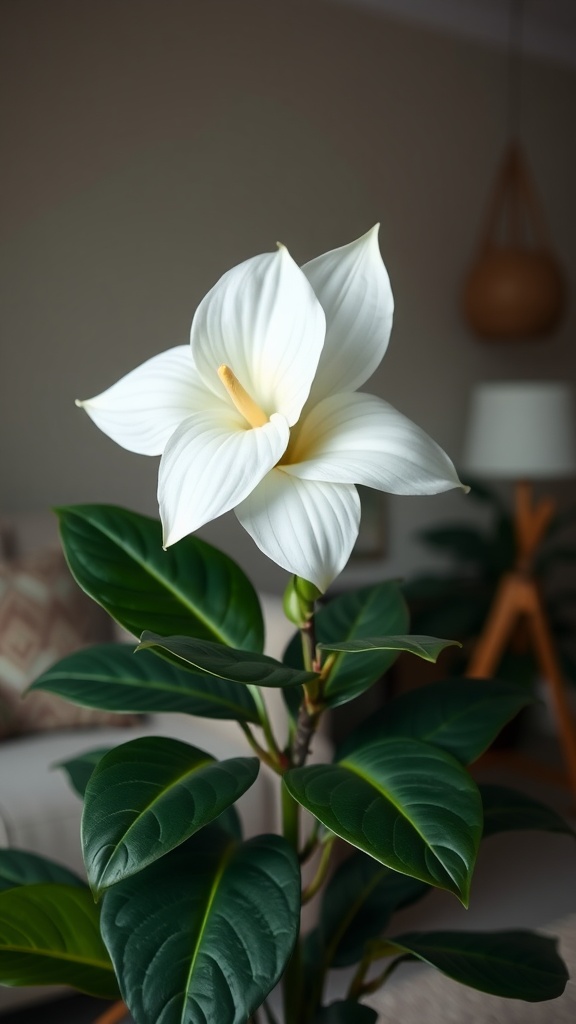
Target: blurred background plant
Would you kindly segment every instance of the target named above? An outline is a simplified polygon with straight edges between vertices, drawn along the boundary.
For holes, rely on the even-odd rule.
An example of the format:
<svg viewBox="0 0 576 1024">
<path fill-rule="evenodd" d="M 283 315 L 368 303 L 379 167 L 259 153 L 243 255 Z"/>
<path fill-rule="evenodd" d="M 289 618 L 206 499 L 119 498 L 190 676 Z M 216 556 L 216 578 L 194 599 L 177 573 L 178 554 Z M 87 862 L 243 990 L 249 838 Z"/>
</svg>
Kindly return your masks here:
<svg viewBox="0 0 576 1024">
<path fill-rule="evenodd" d="M 418 535 L 419 540 L 439 554 L 448 558 L 450 563 L 445 570 L 417 575 L 403 584 L 403 591 L 411 612 L 413 633 L 450 637 L 462 641 L 462 649 L 453 648 L 444 662 L 445 672 L 456 675 L 464 673 L 474 645 L 484 626 L 501 578 L 515 567 L 517 554 L 513 514 L 496 491 L 476 481 L 471 486 L 470 497 L 487 507 L 489 518 L 488 527 L 455 522 L 421 531 Z M 543 599 L 550 627 L 566 680 L 576 687 L 576 587 L 573 576 L 576 559 L 576 506 L 555 514 L 535 557 L 532 569 Z M 539 672 L 527 626 L 520 620 L 511 645 L 503 657 L 497 673 L 499 677 L 535 688 Z"/>
</svg>

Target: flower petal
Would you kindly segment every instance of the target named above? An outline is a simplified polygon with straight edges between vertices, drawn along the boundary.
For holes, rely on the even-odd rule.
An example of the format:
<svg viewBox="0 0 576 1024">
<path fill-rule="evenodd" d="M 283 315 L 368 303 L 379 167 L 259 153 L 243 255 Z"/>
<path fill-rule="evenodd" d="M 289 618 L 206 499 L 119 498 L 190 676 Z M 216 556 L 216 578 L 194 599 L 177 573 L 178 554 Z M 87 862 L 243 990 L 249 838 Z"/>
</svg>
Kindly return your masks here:
<svg viewBox="0 0 576 1024">
<path fill-rule="evenodd" d="M 158 497 L 164 530 L 164 547 L 169 546 L 213 519 L 228 511 L 245 498 L 277 462 L 285 450 L 289 436 L 289 428 L 284 418 L 276 413 L 262 428 L 246 429 L 241 417 L 233 409 L 224 415 L 208 411 L 191 416 L 180 425 L 168 442 L 160 464 Z"/>
<path fill-rule="evenodd" d="M 281 567 L 315 584 L 323 592 L 346 565 L 358 533 L 360 518 L 360 503 L 356 488 L 348 485 L 334 485 L 299 479 L 288 475 L 280 469 L 273 469 L 236 509 L 238 519 L 264 553 Z"/>
<path fill-rule="evenodd" d="M 311 404 L 331 394 L 344 391 L 354 391 L 370 377 L 383 358 L 387 348 L 391 328 L 394 305 L 388 274 L 381 258 L 378 243 L 378 224 L 362 237 L 343 247 L 331 251 L 304 265 L 302 269 L 310 282 L 325 312 L 327 321 L 325 343 L 310 399 Z"/>
<path fill-rule="evenodd" d="M 291 445 L 286 457 L 288 463 L 282 467 L 285 471 L 302 479 L 362 484 L 394 494 L 432 494 L 463 486 L 449 457 L 421 428 L 380 398 L 362 393 L 333 395 L 314 407 L 302 423 L 296 443 Z"/>
<path fill-rule="evenodd" d="M 325 316 L 311 286 L 284 246 L 280 246 L 277 252 L 254 257 L 227 272 L 202 300 L 193 319 L 191 337 L 193 359 L 206 385 L 219 395 L 227 394 L 216 373 L 221 364 L 229 366 L 242 385 L 259 407 L 269 416 L 274 412 L 280 412 L 292 426 L 297 420 L 309 393 L 324 341 Z"/>
<path fill-rule="evenodd" d="M 217 404 L 212 393 L 207 391 L 195 370 L 188 344 L 172 348 L 151 358 L 130 372 L 105 391 L 91 399 L 77 402 L 101 430 L 121 446 L 137 454 L 156 455 L 161 454 L 169 438 L 179 424 L 193 413 L 207 407 Z"/>
</svg>

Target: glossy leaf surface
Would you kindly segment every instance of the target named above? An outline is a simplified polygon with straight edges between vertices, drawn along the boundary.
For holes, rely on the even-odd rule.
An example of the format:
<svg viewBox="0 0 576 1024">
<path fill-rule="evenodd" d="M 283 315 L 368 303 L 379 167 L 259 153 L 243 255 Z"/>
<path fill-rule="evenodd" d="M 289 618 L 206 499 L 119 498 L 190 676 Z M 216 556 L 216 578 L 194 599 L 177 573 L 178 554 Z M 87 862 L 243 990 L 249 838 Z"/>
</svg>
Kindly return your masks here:
<svg viewBox="0 0 576 1024">
<path fill-rule="evenodd" d="M 196 636 L 248 650 L 263 650 L 263 622 L 259 601 L 253 586 L 242 571 L 230 558 L 197 537 L 187 537 L 166 551 L 162 549 L 161 525 L 157 520 L 115 506 L 99 505 L 80 505 L 57 509 L 63 546 L 72 572 L 80 586 L 109 612 L 119 623 L 137 637 L 147 628 L 166 635 L 177 633 Z"/>
<path fill-rule="evenodd" d="M 400 952 L 407 952 L 435 967 L 454 980 L 479 990 L 503 997 L 533 1002 L 554 999 L 563 993 L 568 977 L 565 965 L 557 952 L 557 941 L 522 929 L 497 932 L 439 932 L 406 934 L 389 940 Z"/>
<path fill-rule="evenodd" d="M 420 532 L 420 538 L 426 543 L 433 547 L 443 551 L 462 561 L 476 563 L 487 558 L 489 553 L 490 539 L 480 530 L 471 526 L 454 525 L 430 528 Z"/>
<path fill-rule="evenodd" d="M 12 986 L 66 984 L 89 994 L 106 998 L 118 998 L 119 992 L 111 962 L 100 935 L 99 926 L 99 912 L 88 889 L 58 884 L 39 884 L 6 890 L 0 894 L 0 983 Z"/>
<path fill-rule="evenodd" d="M 434 663 L 442 651 L 448 646 L 461 646 L 458 641 L 446 640 L 429 636 L 391 635 L 383 637 L 371 637 L 350 641 L 338 641 L 318 644 L 319 648 L 326 651 L 335 651 L 354 654 L 380 650 L 407 652 Z"/>
<path fill-rule="evenodd" d="M 340 594 L 318 610 L 316 617 L 316 635 L 318 643 L 328 643 L 339 640 L 354 641 L 386 632 L 394 634 L 405 633 L 409 624 L 407 607 L 398 585 L 393 582 L 386 582 L 378 585 Z M 387 671 L 398 655 L 398 651 L 378 649 L 352 655 L 342 652 L 335 653 L 334 662 L 325 690 L 324 696 L 328 707 L 335 707 L 355 698 L 378 680 Z M 300 636 L 296 634 L 287 649 L 284 660 L 293 667 L 303 667 Z"/>
<path fill-rule="evenodd" d="M 340 865 L 326 886 L 322 900 L 319 926 L 325 962 L 335 967 L 344 967 L 358 962 L 362 957 L 365 944 L 380 935 L 395 911 L 416 901 L 429 892 L 430 888 L 426 883 L 391 870 L 363 853 L 357 851 Z"/>
<path fill-rule="evenodd" d="M 282 974 L 293 949 L 299 925 L 300 899 L 300 870 L 294 852 L 281 836 L 261 836 L 237 845 L 216 829 L 208 828 L 156 864 L 108 891 L 103 898 L 102 931 L 118 974 L 123 996 L 135 1019 L 163 1024 L 243 1024 L 268 994 Z"/>
<path fill-rule="evenodd" d="M 24 885 L 47 883 L 63 884 L 86 889 L 86 883 L 77 875 L 67 868 L 43 856 L 24 850 L 13 848 L 1 848 L 0 853 L 0 892 Z"/>
<path fill-rule="evenodd" d="M 522 792 L 503 786 L 491 784 L 480 784 L 480 791 L 484 808 L 484 837 L 502 832 L 520 830 L 540 830 L 565 834 L 575 837 L 576 832 L 556 811 Z"/>
<path fill-rule="evenodd" d="M 312 765 L 289 770 L 284 777 L 284 782 L 293 797 L 340 837 L 394 870 L 455 893 L 467 905 L 470 882 L 482 829 L 482 806 L 478 789 L 464 768 L 448 753 L 418 740 L 393 738 L 349 753 L 347 758 L 332 765 Z"/>
<path fill-rule="evenodd" d="M 246 689 L 215 677 L 207 678 L 166 660 L 151 651 L 141 651 L 136 655 L 131 644 L 103 644 L 75 652 L 55 664 L 34 683 L 32 689 L 41 689 L 56 693 L 75 703 L 104 710 L 146 713 L 159 712 L 181 712 L 202 717 L 258 722 L 258 715 L 252 695 Z"/>
<path fill-rule="evenodd" d="M 208 641 L 181 636 L 162 637 L 144 630 L 138 650 L 145 650 L 149 648 L 166 651 L 209 675 L 244 684 L 253 684 L 269 687 L 280 687 L 303 684 L 318 678 L 316 673 L 300 671 L 290 668 L 273 658 L 260 654 L 238 650 Z"/>
<path fill-rule="evenodd" d="M 342 744 L 338 756 L 346 756 L 348 751 L 392 736 L 405 736 L 423 740 L 442 748 L 466 765 L 473 762 L 489 747 L 504 725 L 524 707 L 532 703 L 532 699 L 523 688 L 499 681 L 468 679 L 463 678 L 433 683 L 401 695 L 390 702 L 382 713 L 373 716 Z"/>
<path fill-rule="evenodd" d="M 315 1020 L 314 1024 L 375 1024 L 378 1018 L 377 1012 L 371 1008 L 360 1004 L 354 1001 L 337 1001 L 323 1008 Z"/>
<path fill-rule="evenodd" d="M 258 773 L 259 759 L 238 757 L 219 762 L 201 750 L 180 741 L 162 737 L 145 737 L 130 741 L 112 750 L 100 761 L 87 785 L 82 823 L 82 845 L 89 882 L 93 890 L 97 892 L 141 870 L 170 851 L 216 818 L 251 786 Z"/>
</svg>

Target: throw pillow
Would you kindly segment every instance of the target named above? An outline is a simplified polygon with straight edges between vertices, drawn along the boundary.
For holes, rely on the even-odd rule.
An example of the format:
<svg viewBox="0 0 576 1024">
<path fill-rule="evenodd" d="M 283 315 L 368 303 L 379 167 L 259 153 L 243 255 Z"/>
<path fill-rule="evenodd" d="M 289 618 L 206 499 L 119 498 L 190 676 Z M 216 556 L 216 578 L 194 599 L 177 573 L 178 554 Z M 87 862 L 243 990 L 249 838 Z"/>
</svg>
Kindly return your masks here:
<svg viewBox="0 0 576 1024">
<path fill-rule="evenodd" d="M 68 570 L 63 554 L 57 550 L 48 550 L 39 554 L 0 565 L 0 738 L 24 733 L 73 727 L 110 726 L 126 726 L 141 720 L 138 715 L 121 715 L 89 709 L 74 705 L 53 694 L 37 691 L 22 697 L 22 693 L 42 672 L 59 659 L 79 648 L 111 639 L 111 621 L 105 612 L 81 591 Z"/>
</svg>

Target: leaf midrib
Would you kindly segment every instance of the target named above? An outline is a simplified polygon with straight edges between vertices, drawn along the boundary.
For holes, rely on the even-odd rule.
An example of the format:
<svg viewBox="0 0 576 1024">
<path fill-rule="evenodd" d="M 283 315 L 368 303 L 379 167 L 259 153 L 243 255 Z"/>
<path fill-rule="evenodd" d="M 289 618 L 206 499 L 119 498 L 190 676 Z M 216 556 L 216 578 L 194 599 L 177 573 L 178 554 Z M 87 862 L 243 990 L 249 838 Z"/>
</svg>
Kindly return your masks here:
<svg viewBox="0 0 576 1024">
<path fill-rule="evenodd" d="M 169 785 L 162 788 L 161 792 L 149 799 L 129 826 L 123 833 L 122 838 L 116 843 L 110 856 L 107 860 L 105 869 L 100 874 L 101 880 L 103 881 L 112 861 L 117 855 L 122 844 L 125 843 L 130 834 L 137 826 L 145 815 L 151 812 L 151 808 L 165 797 L 168 791 L 179 784 L 188 776 L 193 776 L 195 772 L 208 765 L 222 763 L 224 762 L 217 762 L 215 758 L 207 757 L 196 763 L 193 768 L 188 768 L 171 778 Z"/>
<path fill-rule="evenodd" d="M 192 697 L 196 695 L 211 703 L 215 703 L 232 710 L 245 712 L 247 708 L 239 704 L 234 704 L 224 698 L 211 693 L 209 697 L 200 691 L 187 692 L 184 688 L 174 684 L 145 680 L 127 679 L 119 680 L 115 678 L 106 679 L 99 676 L 94 676 L 77 672 L 60 672 L 52 674 L 54 679 L 78 680 L 87 682 L 109 684 L 118 684 L 136 689 L 141 688 L 150 689 L 154 692 L 164 692 L 181 697 Z M 210 672 L 209 674 L 226 682 L 237 682 Z M 45 682 L 49 682 L 51 678 L 49 671 L 43 678 Z M 43 685 L 41 689 L 49 689 Z M 36 689 L 33 685 L 30 690 Z M 189 673 L 192 677 L 195 673 Z M 152 681 L 152 686 L 148 685 Z M 93 705 L 83 705 L 91 707 Z"/>
<path fill-rule="evenodd" d="M 234 851 L 234 844 L 231 842 L 224 852 L 219 866 L 209 891 L 204 912 L 193 954 L 185 985 L 185 993 L 188 995 L 191 985 L 198 958 L 200 956 L 203 938 L 209 923 L 210 913 L 218 892 L 220 884 Z M 183 1005 L 181 1019 L 181 1024 L 186 1024 L 185 1011 L 188 1000 L 184 1000 Z"/>
<path fill-rule="evenodd" d="M 525 965 L 520 963 L 516 960 L 510 960 L 503 957 L 498 957 L 494 954 L 485 953 L 475 950 L 464 950 L 460 947 L 442 946 L 427 946 L 411 948 L 393 938 L 388 940 L 407 952 L 424 960 L 432 966 L 437 966 L 421 949 L 425 951 L 430 950 L 437 953 L 472 959 L 479 959 L 486 963 L 501 965 L 505 964 L 508 968 L 538 973 L 545 977 L 557 977 L 556 973 L 549 971 L 544 971 L 535 964 Z M 447 973 L 443 968 L 443 973 Z"/>
<path fill-rule="evenodd" d="M 422 832 L 420 827 L 414 822 L 397 802 L 387 791 L 370 776 L 364 774 L 362 770 L 357 767 L 351 762 L 345 760 L 337 763 L 346 768 L 373 788 L 396 809 L 401 816 L 414 830 L 418 835 L 426 848 L 460 891 L 460 883 L 448 866 L 441 861 L 431 844 Z"/>
<path fill-rule="evenodd" d="M 95 524 L 90 516 L 82 517 L 77 514 L 75 518 L 81 521 L 85 518 L 93 529 L 103 533 L 120 551 L 125 550 L 141 569 L 172 594 L 175 599 L 187 610 L 197 617 L 212 634 L 218 638 L 219 642 L 229 646 L 229 642 L 223 633 L 215 627 L 201 612 L 199 608 L 186 599 L 182 592 L 178 590 L 135 552 L 129 543 L 123 548 L 116 535 L 99 524 Z M 68 510 L 72 516 L 76 514 Z"/>
<path fill-rule="evenodd" d="M 89 966 L 105 970 L 109 973 L 114 973 L 112 965 L 107 961 L 102 961 L 73 954 L 61 953 L 52 949 L 48 948 L 33 946 L 21 946 L 14 944 L 2 944 L 0 948 L 2 952 L 20 953 L 30 955 L 38 955 L 49 959 L 63 961 L 69 963 L 77 963 L 85 966 Z"/>
<path fill-rule="evenodd" d="M 364 772 L 352 762 L 346 759 L 337 763 L 341 766 L 345 768 L 367 783 L 370 787 L 374 789 L 396 809 L 399 814 L 413 827 L 431 853 L 435 853 L 432 848 L 421 831 L 413 821 L 409 818 L 407 813 L 385 788 L 372 777 Z"/>
<path fill-rule="evenodd" d="M 465 720 L 477 710 L 482 711 L 487 703 L 495 702 L 492 696 L 487 699 L 480 699 L 463 709 L 457 711 L 451 716 L 442 720 L 439 724 L 424 734 L 418 734 L 418 738 L 426 742 L 430 742 L 432 737 L 442 736 L 442 732 L 451 731 L 456 724 L 461 720 Z M 517 709 L 518 712 L 530 702 L 528 698 L 525 703 Z"/>
<path fill-rule="evenodd" d="M 333 669 L 330 674 L 326 687 L 325 692 L 326 697 L 335 696 L 342 692 L 338 687 L 338 672 L 341 667 L 343 661 L 350 652 L 336 652 L 336 657 Z M 347 636 L 350 636 L 350 632 L 355 629 L 362 620 L 363 614 L 365 611 L 370 609 L 372 604 L 377 601 L 377 587 L 372 591 L 366 604 L 360 608 L 357 614 L 350 624 L 350 628 Z M 403 609 L 406 610 L 406 603 L 401 591 L 400 593 Z M 360 652 L 370 654 L 370 651 Z"/>
<path fill-rule="evenodd" d="M 318 678 L 318 673 L 310 673 L 293 669 L 265 655 L 250 651 L 244 651 L 225 645 L 233 652 L 243 656 L 238 658 L 236 664 L 232 658 L 232 665 L 237 664 L 243 665 L 246 671 L 252 666 L 262 669 L 268 669 L 268 675 L 262 674 L 258 683 L 251 683 L 222 673 L 228 669 L 217 671 L 190 659 L 192 656 L 178 653 L 164 641 L 171 639 L 158 636 L 153 640 L 141 640 L 137 650 L 146 650 L 157 647 L 191 665 L 201 673 L 205 673 L 213 677 L 242 686 L 257 685 L 281 689 L 281 685 L 264 682 L 279 673 L 289 675 L 299 672 L 303 679 L 296 682 L 284 684 L 295 686 Z M 223 655 L 216 653 L 212 657 L 223 659 Z"/>
</svg>

